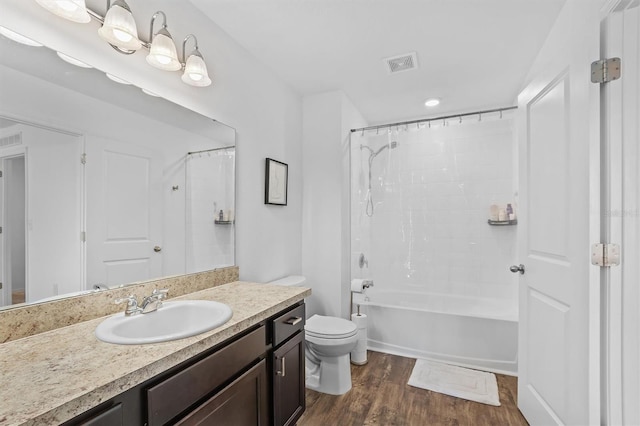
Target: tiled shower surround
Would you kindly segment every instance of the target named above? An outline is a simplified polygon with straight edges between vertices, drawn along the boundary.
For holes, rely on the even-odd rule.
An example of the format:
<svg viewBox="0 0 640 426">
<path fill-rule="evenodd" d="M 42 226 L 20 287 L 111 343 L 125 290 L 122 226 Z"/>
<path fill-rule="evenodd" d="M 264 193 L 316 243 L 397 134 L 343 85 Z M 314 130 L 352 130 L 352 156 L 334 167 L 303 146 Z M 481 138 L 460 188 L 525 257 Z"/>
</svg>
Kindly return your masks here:
<svg viewBox="0 0 640 426">
<path fill-rule="evenodd" d="M 229 184 L 234 181 L 235 171 L 235 149 L 228 149 L 192 155 L 187 157 L 187 212 L 186 259 L 187 271 L 192 272 L 207 270 L 212 264 L 216 267 L 222 267 L 234 265 L 234 213 L 233 208 L 235 204 L 233 185 Z M 219 211 L 223 210 L 224 223 L 215 223 L 214 219 L 219 222 Z"/>
<path fill-rule="evenodd" d="M 517 226 L 488 226 L 489 209 L 492 204 L 504 205 L 511 203 L 517 211 L 517 193 L 513 121 L 505 112 L 504 117 L 466 117 L 460 124 L 459 119 L 425 125 L 394 128 L 390 133 L 386 130 L 351 134 L 352 277 L 373 278 L 376 288 L 497 298 L 517 302 L 517 282 L 508 267 L 516 262 L 516 246 Z M 360 147 L 367 144 L 375 153 L 380 147 L 397 141 L 396 148 L 383 150 L 373 160 L 371 169 L 373 212 L 371 218 L 366 214 L 368 175 L 370 151 Z M 361 252 L 369 263 L 361 269 L 358 263 Z"/>
</svg>

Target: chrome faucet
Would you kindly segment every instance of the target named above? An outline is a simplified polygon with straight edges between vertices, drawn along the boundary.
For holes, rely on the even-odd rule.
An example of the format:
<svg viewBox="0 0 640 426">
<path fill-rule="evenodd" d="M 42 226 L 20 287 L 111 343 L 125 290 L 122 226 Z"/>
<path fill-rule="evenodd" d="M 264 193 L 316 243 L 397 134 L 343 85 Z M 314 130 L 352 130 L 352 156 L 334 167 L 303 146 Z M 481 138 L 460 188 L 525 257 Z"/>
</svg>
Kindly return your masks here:
<svg viewBox="0 0 640 426">
<path fill-rule="evenodd" d="M 138 306 L 137 299 L 132 295 L 125 298 L 119 298 L 115 300 L 115 304 L 119 304 L 127 302 L 127 305 L 124 313 L 126 317 L 127 316 L 135 315 L 143 311 Z"/>
<path fill-rule="evenodd" d="M 151 295 L 144 298 L 141 305 L 139 307 L 136 297 L 132 295 L 125 298 L 120 298 L 115 300 L 116 304 L 127 302 L 127 306 L 124 312 L 125 316 L 129 316 L 136 315 L 140 313 L 144 314 L 155 311 L 162 306 L 162 301 L 167 297 L 168 289 L 154 289 Z"/>
<path fill-rule="evenodd" d="M 154 289 L 151 295 L 144 298 L 141 305 L 142 313 L 147 313 L 152 312 L 156 310 L 162 306 L 162 301 L 166 298 L 168 293 L 168 289 L 164 289 L 158 290 L 159 289 Z"/>
<path fill-rule="evenodd" d="M 362 286 L 362 287 L 366 289 L 374 286 L 374 284 L 373 280 L 364 280 Z"/>
</svg>

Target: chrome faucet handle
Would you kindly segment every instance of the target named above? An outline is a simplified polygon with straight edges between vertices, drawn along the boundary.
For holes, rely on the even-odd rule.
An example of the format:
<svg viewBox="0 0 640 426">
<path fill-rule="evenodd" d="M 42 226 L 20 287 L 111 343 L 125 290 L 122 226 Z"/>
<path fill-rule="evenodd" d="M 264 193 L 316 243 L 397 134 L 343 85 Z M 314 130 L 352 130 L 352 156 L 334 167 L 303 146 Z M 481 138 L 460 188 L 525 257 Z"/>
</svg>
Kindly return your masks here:
<svg viewBox="0 0 640 426">
<path fill-rule="evenodd" d="M 162 306 L 162 300 L 166 299 L 168 293 L 168 289 L 154 289 L 151 295 L 144 298 L 142 304 L 141 308 L 143 313 L 147 313 L 152 312 L 156 310 Z"/>
<path fill-rule="evenodd" d="M 363 288 L 369 288 L 374 286 L 374 284 L 373 280 L 364 280 L 363 283 Z"/>
<path fill-rule="evenodd" d="M 154 296 L 158 299 L 156 300 L 161 300 L 166 299 L 166 298 L 168 294 L 168 289 L 154 289 L 151 296 L 153 297 Z"/>
<path fill-rule="evenodd" d="M 129 297 L 123 298 L 119 298 L 115 300 L 115 304 L 120 304 L 126 302 L 127 302 L 127 306 L 125 310 L 125 316 L 127 316 L 134 315 L 142 311 L 138 308 L 138 306 L 137 299 L 132 295 L 127 296 Z"/>
</svg>

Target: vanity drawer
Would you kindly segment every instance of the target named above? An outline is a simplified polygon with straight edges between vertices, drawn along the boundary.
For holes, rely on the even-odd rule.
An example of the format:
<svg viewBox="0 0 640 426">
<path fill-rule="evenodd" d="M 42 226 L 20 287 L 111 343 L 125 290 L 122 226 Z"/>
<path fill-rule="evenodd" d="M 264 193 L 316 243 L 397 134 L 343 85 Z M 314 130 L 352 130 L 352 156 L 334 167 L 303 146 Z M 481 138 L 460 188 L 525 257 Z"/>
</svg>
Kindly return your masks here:
<svg viewBox="0 0 640 426">
<path fill-rule="evenodd" d="M 244 368 L 265 354 L 268 349 L 266 342 L 266 329 L 264 325 L 224 347 L 207 357 L 186 368 L 167 379 L 146 390 L 148 404 L 147 413 L 149 426 L 163 425 L 168 422 L 227 381 Z"/>
<path fill-rule="evenodd" d="M 273 319 L 273 343 L 274 347 L 279 345 L 297 332 L 304 329 L 305 321 L 305 304 L 296 307 Z"/>
</svg>

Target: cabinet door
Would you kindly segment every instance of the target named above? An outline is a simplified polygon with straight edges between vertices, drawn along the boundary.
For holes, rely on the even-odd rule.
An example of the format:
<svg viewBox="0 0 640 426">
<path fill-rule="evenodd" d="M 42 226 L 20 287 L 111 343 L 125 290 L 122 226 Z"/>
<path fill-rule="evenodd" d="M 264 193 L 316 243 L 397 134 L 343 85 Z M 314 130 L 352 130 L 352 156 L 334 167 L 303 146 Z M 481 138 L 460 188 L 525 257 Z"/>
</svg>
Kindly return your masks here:
<svg viewBox="0 0 640 426">
<path fill-rule="evenodd" d="M 273 356 L 274 426 L 293 425 L 303 413 L 305 409 L 305 363 L 304 340 L 304 332 L 299 332 L 294 337 L 279 348 L 273 352 Z"/>
<path fill-rule="evenodd" d="M 177 425 L 222 425 L 245 426 L 267 426 L 269 421 L 268 402 L 268 380 L 266 360 L 262 360 L 256 365 L 177 423 Z"/>
</svg>

